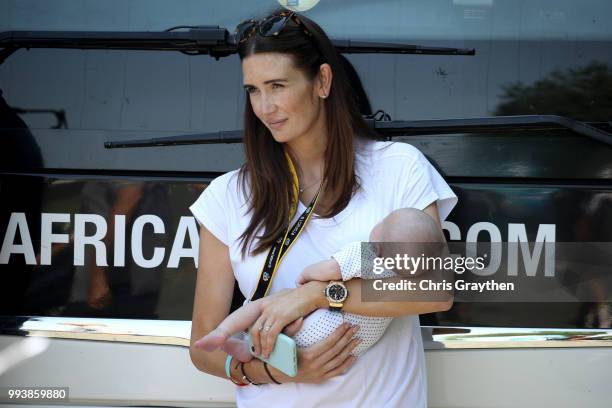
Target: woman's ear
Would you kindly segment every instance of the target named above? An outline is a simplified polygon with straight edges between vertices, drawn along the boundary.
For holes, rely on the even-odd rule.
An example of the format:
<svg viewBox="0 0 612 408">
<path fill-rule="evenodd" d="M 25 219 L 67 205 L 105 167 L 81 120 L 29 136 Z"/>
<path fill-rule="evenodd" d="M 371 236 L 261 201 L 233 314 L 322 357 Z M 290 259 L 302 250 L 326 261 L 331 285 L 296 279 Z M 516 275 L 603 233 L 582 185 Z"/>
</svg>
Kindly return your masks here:
<svg viewBox="0 0 612 408">
<path fill-rule="evenodd" d="M 320 65 L 319 73 L 318 78 L 318 86 L 317 93 L 318 91 L 318 96 L 324 99 L 328 97 L 331 89 L 332 77 L 332 73 L 331 66 L 327 63 L 325 63 Z"/>
</svg>

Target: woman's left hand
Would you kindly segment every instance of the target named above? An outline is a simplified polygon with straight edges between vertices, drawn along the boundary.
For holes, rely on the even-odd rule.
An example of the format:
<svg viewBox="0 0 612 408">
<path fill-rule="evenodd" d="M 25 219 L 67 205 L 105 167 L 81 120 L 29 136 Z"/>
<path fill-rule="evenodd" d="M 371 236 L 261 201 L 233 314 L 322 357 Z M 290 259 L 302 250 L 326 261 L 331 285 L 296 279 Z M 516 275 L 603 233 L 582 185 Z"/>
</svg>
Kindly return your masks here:
<svg viewBox="0 0 612 408">
<path fill-rule="evenodd" d="M 262 302 L 262 313 L 250 329 L 250 333 L 255 349 L 255 354 L 268 358 L 274 348 L 277 336 L 286 326 L 302 317 L 304 317 L 316 309 L 318 297 L 322 297 L 324 283 L 313 281 L 294 289 L 286 289 L 260 299 Z"/>
</svg>

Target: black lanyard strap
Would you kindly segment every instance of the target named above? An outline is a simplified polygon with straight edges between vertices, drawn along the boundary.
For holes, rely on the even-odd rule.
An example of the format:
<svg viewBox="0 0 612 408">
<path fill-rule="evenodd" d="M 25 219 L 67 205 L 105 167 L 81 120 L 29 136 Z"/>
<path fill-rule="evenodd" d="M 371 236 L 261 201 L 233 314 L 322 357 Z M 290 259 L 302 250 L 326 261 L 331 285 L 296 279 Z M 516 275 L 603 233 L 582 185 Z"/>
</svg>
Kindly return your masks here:
<svg viewBox="0 0 612 408">
<path fill-rule="evenodd" d="M 260 274 L 259 280 L 256 288 L 250 300 L 253 301 L 261 298 L 267 295 L 272 281 L 283 258 L 303 230 L 306 224 L 310 218 L 318 200 L 321 191 L 321 187 L 306 209 L 296 221 L 290 229 L 285 228 L 273 245 L 269 251 Z"/>
</svg>

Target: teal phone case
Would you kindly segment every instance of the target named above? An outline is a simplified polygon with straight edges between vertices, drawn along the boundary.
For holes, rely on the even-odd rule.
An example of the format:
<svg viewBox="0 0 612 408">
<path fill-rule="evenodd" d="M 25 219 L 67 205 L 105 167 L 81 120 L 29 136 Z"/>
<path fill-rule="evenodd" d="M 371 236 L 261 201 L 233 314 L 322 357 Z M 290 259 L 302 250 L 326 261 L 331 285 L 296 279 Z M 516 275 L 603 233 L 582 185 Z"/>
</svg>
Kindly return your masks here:
<svg viewBox="0 0 612 408">
<path fill-rule="evenodd" d="M 274 349 L 267 360 L 259 356 L 254 354 L 254 347 L 252 341 L 251 336 L 247 334 L 247 339 L 250 351 L 253 356 L 267 363 L 271 366 L 279 370 L 290 377 L 295 377 L 297 374 L 297 349 L 295 341 L 290 337 L 281 333 L 277 337 Z"/>
</svg>

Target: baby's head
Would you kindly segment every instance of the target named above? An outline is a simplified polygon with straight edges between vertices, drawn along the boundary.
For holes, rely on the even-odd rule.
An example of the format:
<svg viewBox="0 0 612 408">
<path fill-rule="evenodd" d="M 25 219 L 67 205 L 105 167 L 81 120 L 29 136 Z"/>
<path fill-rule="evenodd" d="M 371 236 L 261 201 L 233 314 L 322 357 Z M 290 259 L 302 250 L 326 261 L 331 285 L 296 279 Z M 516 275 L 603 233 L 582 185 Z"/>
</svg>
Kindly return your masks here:
<svg viewBox="0 0 612 408">
<path fill-rule="evenodd" d="M 388 241 L 393 242 L 396 237 L 399 238 L 407 237 L 406 241 L 413 242 L 441 242 L 444 238 L 439 227 L 432 217 L 423 211 L 412 208 L 404 208 L 392 212 L 382 220 L 383 230 L 383 241 Z"/>
<path fill-rule="evenodd" d="M 428 257 L 443 256 L 446 240 L 436 221 L 426 213 L 420 210 L 412 208 L 403 208 L 392 212 L 388 215 L 371 230 L 370 241 L 378 244 L 373 245 L 378 257 L 393 257 L 405 254 L 412 257 L 418 257 L 422 255 Z M 385 245 L 379 243 L 398 243 L 395 245 L 391 244 Z"/>
</svg>

